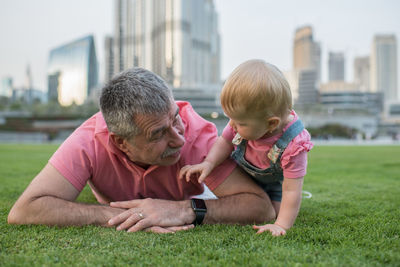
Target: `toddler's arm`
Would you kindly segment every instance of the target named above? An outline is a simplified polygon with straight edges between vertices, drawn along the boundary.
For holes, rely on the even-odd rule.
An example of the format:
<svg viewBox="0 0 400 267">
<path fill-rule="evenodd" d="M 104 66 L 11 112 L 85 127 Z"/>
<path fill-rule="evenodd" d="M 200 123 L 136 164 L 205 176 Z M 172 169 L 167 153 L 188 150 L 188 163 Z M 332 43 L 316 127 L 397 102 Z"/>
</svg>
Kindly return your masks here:
<svg viewBox="0 0 400 267">
<path fill-rule="evenodd" d="M 261 226 L 253 226 L 254 229 L 258 230 L 257 233 L 261 233 L 265 231 L 270 231 L 272 235 L 277 236 L 286 234 L 286 230 L 292 227 L 298 214 L 300 208 L 302 192 L 303 177 L 299 178 L 288 178 L 284 179 L 282 187 L 282 200 L 280 208 L 277 219 L 274 224 L 268 224 Z"/>
<path fill-rule="evenodd" d="M 199 176 L 197 182 L 202 183 L 205 179 L 212 171 L 213 169 L 224 161 L 229 156 L 233 149 L 233 145 L 224 138 L 221 135 L 214 144 L 210 150 L 207 156 L 203 162 L 199 164 L 193 165 L 187 165 L 183 167 L 180 171 L 179 176 L 180 179 L 185 178 L 188 182 L 191 176 Z"/>
</svg>

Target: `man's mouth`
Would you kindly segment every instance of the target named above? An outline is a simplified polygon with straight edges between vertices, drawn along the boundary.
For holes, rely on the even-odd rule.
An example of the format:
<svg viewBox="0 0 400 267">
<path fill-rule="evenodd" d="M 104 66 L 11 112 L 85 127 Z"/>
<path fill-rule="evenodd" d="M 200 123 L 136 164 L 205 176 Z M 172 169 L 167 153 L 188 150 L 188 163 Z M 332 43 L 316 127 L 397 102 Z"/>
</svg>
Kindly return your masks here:
<svg viewBox="0 0 400 267">
<path fill-rule="evenodd" d="M 162 158 L 171 157 L 177 157 L 181 154 L 180 153 L 181 148 L 177 148 L 175 149 L 168 149 L 162 154 Z"/>
</svg>

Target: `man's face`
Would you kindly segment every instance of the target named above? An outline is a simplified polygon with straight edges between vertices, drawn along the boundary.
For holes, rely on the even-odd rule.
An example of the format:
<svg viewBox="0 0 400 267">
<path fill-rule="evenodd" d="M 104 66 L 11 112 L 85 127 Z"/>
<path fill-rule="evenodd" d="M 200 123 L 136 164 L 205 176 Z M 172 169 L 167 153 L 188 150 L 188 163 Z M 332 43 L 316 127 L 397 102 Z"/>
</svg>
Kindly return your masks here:
<svg viewBox="0 0 400 267">
<path fill-rule="evenodd" d="M 168 114 L 162 115 L 138 115 L 135 121 L 137 125 L 141 130 L 139 134 L 126 141 L 126 153 L 130 160 L 139 165 L 146 167 L 150 165 L 156 165 L 165 166 L 174 164 L 180 159 L 180 150 L 184 144 L 184 127 L 179 114 L 179 108 L 174 102 Z"/>
</svg>

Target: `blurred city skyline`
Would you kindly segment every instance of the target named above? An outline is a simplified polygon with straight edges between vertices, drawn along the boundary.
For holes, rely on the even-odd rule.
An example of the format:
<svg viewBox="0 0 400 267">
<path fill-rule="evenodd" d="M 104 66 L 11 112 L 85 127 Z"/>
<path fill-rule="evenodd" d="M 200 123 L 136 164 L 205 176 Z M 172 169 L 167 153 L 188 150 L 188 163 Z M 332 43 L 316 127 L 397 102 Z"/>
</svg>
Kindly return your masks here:
<svg viewBox="0 0 400 267">
<path fill-rule="evenodd" d="M 293 39 L 296 28 L 310 24 L 314 30 L 314 40 L 321 43 L 322 57 L 322 81 L 327 81 L 327 56 L 329 52 L 344 52 L 346 65 L 346 81 L 353 81 L 353 61 L 355 56 L 370 55 L 374 34 L 393 34 L 400 39 L 400 21 L 398 17 L 400 3 L 394 0 L 344 1 L 319 1 L 315 0 L 301 1 L 287 0 L 278 2 L 257 0 L 244 1 L 234 0 L 214 0 L 219 17 L 219 31 L 221 35 L 221 79 L 225 79 L 237 65 L 250 58 L 261 58 L 277 66 L 284 71 L 293 68 Z M 0 78 L 8 76 L 13 78 L 15 87 L 23 87 L 26 69 L 29 63 L 33 79 L 33 87 L 47 92 L 47 64 L 50 50 L 56 47 L 89 34 L 95 35 L 96 51 L 100 68 L 100 81 L 104 80 L 104 37 L 113 34 L 114 5 L 112 0 L 88 0 L 82 1 L 72 0 L 68 1 L 62 0 L 55 1 L 45 0 L 30 1 L 26 0 L 0 1 L 0 33 L 2 37 L 0 44 Z"/>
</svg>

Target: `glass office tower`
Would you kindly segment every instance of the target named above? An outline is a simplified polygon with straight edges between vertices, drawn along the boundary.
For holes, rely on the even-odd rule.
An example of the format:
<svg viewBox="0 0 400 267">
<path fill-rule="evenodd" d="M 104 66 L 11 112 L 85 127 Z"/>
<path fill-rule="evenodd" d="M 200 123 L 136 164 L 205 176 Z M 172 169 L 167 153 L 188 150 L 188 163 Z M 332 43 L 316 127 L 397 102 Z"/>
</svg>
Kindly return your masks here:
<svg viewBox="0 0 400 267">
<path fill-rule="evenodd" d="M 48 91 L 49 101 L 58 101 L 61 105 L 66 106 L 73 104 L 81 105 L 96 87 L 98 83 L 98 68 L 94 42 L 93 36 L 91 35 L 80 39 L 51 50 L 48 65 Z"/>
</svg>

